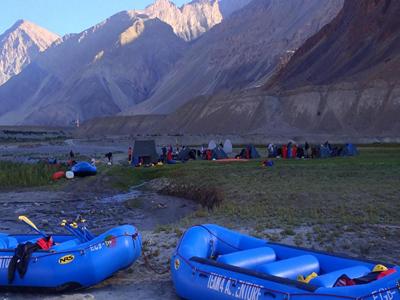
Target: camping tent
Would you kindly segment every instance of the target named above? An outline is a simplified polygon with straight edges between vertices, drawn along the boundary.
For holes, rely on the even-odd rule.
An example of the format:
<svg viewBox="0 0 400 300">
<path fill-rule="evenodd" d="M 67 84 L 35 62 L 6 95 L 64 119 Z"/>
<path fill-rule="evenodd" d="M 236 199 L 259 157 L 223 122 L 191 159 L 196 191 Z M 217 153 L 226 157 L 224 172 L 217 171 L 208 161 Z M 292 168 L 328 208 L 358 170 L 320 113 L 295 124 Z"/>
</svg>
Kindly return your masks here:
<svg viewBox="0 0 400 300">
<path fill-rule="evenodd" d="M 196 150 L 188 148 L 184 148 L 186 149 L 181 150 L 178 155 L 178 160 L 183 161 L 187 161 L 191 159 L 196 160 Z"/>
<path fill-rule="evenodd" d="M 135 141 L 134 147 L 133 150 L 133 156 L 135 161 L 140 160 L 138 161 L 143 160 L 143 163 L 148 164 L 157 162 L 159 158 L 159 156 L 156 150 L 156 145 L 154 140 L 144 140 L 142 141 Z"/>
<path fill-rule="evenodd" d="M 248 147 L 250 154 L 250 158 L 253 159 L 260 158 L 260 156 L 254 145 L 250 145 L 252 144 L 248 145 Z"/>
<path fill-rule="evenodd" d="M 217 159 L 215 160 L 222 159 L 227 159 L 228 157 L 227 155 L 222 148 L 218 147 L 217 147 L 212 150 L 212 159 Z"/>
<path fill-rule="evenodd" d="M 239 155 L 240 158 L 245 159 L 255 159 L 260 158 L 260 156 L 254 145 L 250 145 L 252 144 L 249 145 L 245 147 L 247 148 L 242 149 L 242 150 Z"/>
<path fill-rule="evenodd" d="M 332 156 L 332 153 L 328 146 L 322 145 L 320 145 L 319 150 L 319 157 L 322 158 L 328 158 Z"/>
<path fill-rule="evenodd" d="M 342 156 L 353 156 L 358 155 L 358 151 L 356 146 L 353 144 L 347 143 L 343 148 L 342 152 L 341 153 Z"/>
<path fill-rule="evenodd" d="M 215 141 L 213 140 L 211 140 L 208 145 L 208 149 L 212 150 L 216 148 L 217 146 Z"/>
<path fill-rule="evenodd" d="M 226 140 L 225 141 L 223 147 L 224 152 L 228 154 L 232 153 L 233 149 L 232 142 L 228 139 Z"/>
</svg>

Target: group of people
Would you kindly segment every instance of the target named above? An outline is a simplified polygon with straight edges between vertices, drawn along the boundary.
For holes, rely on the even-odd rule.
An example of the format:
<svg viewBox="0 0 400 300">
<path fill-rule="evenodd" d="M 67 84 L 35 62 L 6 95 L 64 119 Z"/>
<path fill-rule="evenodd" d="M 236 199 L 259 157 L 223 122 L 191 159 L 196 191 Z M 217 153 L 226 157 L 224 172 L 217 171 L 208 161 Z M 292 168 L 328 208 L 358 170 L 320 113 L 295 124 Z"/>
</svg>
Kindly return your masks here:
<svg viewBox="0 0 400 300">
<path fill-rule="evenodd" d="M 312 158 L 313 156 L 312 148 L 308 142 L 307 143 L 306 141 L 304 145 L 298 145 L 294 143 L 290 142 L 286 145 L 278 146 L 271 143 L 267 146 L 267 157 L 272 158 L 277 158 L 277 157 L 285 159 L 296 158 Z"/>
<path fill-rule="evenodd" d="M 298 158 L 319 158 L 340 156 L 352 154 L 348 153 L 347 154 L 349 145 L 354 149 L 354 153 L 356 153 L 356 149 L 353 145 L 349 144 L 338 146 L 334 146 L 329 143 L 329 141 L 327 141 L 319 145 L 312 145 L 307 142 L 303 145 L 299 145 L 292 142 L 290 142 L 287 144 L 278 146 L 271 143 L 267 146 L 267 157 L 272 158 L 281 158 L 285 159 Z"/>
<path fill-rule="evenodd" d="M 69 160 L 67 161 L 67 165 L 70 166 L 75 165 L 76 163 L 75 154 L 73 150 L 70 150 L 69 155 Z M 107 162 L 110 166 L 112 164 L 113 158 L 113 153 L 111 152 L 109 152 L 104 155 L 104 156 L 107 160 Z M 96 163 L 96 159 L 92 157 L 91 162 L 94 166 Z"/>
</svg>

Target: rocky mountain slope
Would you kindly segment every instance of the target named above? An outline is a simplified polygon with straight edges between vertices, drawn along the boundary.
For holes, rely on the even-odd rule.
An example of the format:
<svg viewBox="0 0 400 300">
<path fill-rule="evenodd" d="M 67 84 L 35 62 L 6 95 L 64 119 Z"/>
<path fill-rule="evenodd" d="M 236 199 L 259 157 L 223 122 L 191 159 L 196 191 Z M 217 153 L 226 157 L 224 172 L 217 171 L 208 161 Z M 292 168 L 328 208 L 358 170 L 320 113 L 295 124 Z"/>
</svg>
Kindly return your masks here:
<svg viewBox="0 0 400 300">
<path fill-rule="evenodd" d="M 156 2 L 145 9 L 142 13 L 147 15 L 151 18 L 157 18 L 168 24 L 173 28 L 175 33 L 182 38 L 187 41 L 195 39 L 222 21 L 223 17 L 220 10 L 218 0 L 199 0 L 188 3 L 179 8 L 172 2 L 168 0 L 156 0 Z"/>
<path fill-rule="evenodd" d="M 400 2 L 387 0 L 366 0 L 360 1 L 346 0 L 343 10 L 331 23 L 311 38 L 297 51 L 288 64 L 264 87 L 228 95 L 218 95 L 195 100 L 168 116 L 167 121 L 163 126 L 172 130 L 189 132 L 252 133 L 261 133 L 272 135 L 300 136 L 311 133 L 315 135 L 319 134 L 344 135 L 354 137 L 366 136 L 371 137 L 397 137 L 400 130 L 400 20 L 398 16 L 400 12 Z"/>
<path fill-rule="evenodd" d="M 30 62 L 36 58 L 39 53 L 45 50 L 57 40 L 59 36 L 46 30 L 31 22 L 24 20 L 19 20 L 9 29 L 0 36 L 0 85 L 4 84 L 9 79 L 13 76 L 20 73 Z"/>
<path fill-rule="evenodd" d="M 174 68 L 157 86 L 152 97 L 137 107 L 133 107 L 127 114 L 166 114 L 172 112 L 196 96 L 207 95 L 220 91 L 230 91 L 252 87 L 264 82 L 304 41 L 333 19 L 340 10 L 343 4 L 342 0 L 255 0 L 198 39 Z"/>
<path fill-rule="evenodd" d="M 392 134 L 398 134 L 400 127 L 400 57 L 400 2 L 388 0 L 375 0 L 353 1 L 347 0 L 342 11 L 335 20 L 303 45 L 288 64 L 274 79 L 270 81 L 266 88 L 273 87 L 279 91 L 289 91 L 288 99 L 292 115 L 290 121 L 295 126 L 306 125 L 309 130 L 320 128 L 330 131 L 347 131 L 357 133 L 366 133 L 379 135 Z M 307 103 L 300 100 L 307 99 Z"/>
<path fill-rule="evenodd" d="M 66 125 L 78 117 L 82 120 L 104 115 L 113 115 L 147 98 L 149 93 L 160 78 L 169 72 L 174 63 L 182 56 L 187 47 L 187 43 L 175 35 L 170 26 L 157 19 L 150 19 L 145 16 L 138 15 L 134 12 L 122 12 L 91 28 L 81 33 L 64 37 L 63 41 L 52 47 L 31 64 L 21 73 L 10 80 L 0 88 L 0 122 L 4 124 L 17 124 L 21 123 L 49 125 Z"/>
<path fill-rule="evenodd" d="M 400 79 L 396 71 L 400 66 L 400 17 L 400 2 L 388 0 L 366 0 L 364 1 L 347 1 L 344 8 L 335 20 L 305 43 L 296 53 L 287 66 L 270 83 L 275 83 L 286 89 L 310 85 L 326 85 L 346 81 L 367 81 L 379 79 L 390 81 L 396 81 Z"/>
<path fill-rule="evenodd" d="M 144 10 L 139 12 L 147 15 L 151 18 L 157 18 L 168 24 L 173 28 L 175 33 L 186 41 L 194 40 L 227 18 L 234 12 L 240 9 L 252 1 L 250 0 L 195 0 L 183 5 L 182 7 L 177 7 L 171 0 L 156 0 L 155 3 L 149 6 Z"/>
</svg>

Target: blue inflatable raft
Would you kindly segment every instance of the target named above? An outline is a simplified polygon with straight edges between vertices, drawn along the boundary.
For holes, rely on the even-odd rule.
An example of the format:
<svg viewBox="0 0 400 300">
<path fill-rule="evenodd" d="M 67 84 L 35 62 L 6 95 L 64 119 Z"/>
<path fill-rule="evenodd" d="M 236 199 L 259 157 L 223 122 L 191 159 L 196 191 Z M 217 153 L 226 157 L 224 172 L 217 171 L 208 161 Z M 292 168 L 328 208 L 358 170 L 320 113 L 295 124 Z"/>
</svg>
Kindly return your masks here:
<svg viewBox="0 0 400 300">
<path fill-rule="evenodd" d="M 134 226 L 125 225 L 110 230 L 84 243 L 74 236 L 52 235 L 55 244 L 47 251 L 41 250 L 33 252 L 28 264 L 26 273 L 22 278 L 16 270 L 14 280 L 10 284 L 8 278 L 8 269 L 14 253 L 14 249 L 21 243 L 30 242 L 34 243 L 43 236 L 37 235 L 10 235 L 0 234 L 0 290 L 44 292 L 45 291 L 57 292 L 89 287 L 106 279 L 115 273 L 132 265 L 141 253 L 141 237 Z"/>
<path fill-rule="evenodd" d="M 274 299 L 328 300 L 347 299 L 389 300 L 400 299 L 400 270 L 398 266 L 385 265 L 386 272 L 375 272 L 378 263 L 273 243 L 245 235 L 214 225 L 200 225 L 191 228 L 183 236 L 171 260 L 171 269 L 173 281 L 178 295 L 186 299 L 241 299 L 245 300 Z M 355 285 L 346 285 L 345 278 Z"/>
<path fill-rule="evenodd" d="M 97 174 L 97 167 L 87 162 L 79 162 L 72 167 L 71 170 L 77 178 L 78 177 L 93 176 Z"/>
</svg>

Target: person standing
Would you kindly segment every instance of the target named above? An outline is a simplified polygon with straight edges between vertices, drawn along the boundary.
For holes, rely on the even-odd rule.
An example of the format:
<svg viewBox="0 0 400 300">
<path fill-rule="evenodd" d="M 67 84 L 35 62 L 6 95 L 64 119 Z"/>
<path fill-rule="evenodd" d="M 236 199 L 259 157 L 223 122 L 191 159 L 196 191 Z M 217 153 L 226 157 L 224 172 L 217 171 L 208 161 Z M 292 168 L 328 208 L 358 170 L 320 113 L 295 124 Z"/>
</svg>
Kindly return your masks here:
<svg viewBox="0 0 400 300">
<path fill-rule="evenodd" d="M 167 157 L 167 163 L 169 163 L 173 161 L 173 154 L 172 147 L 170 147 L 167 153 L 166 159 Z"/>
<path fill-rule="evenodd" d="M 305 147 L 305 157 L 307 158 L 311 158 L 312 156 L 312 150 L 308 142 L 306 140 L 305 144 L 304 149 Z"/>
<path fill-rule="evenodd" d="M 130 146 L 129 145 L 128 152 L 128 163 L 130 164 L 132 163 L 133 151 L 132 147 Z"/>
<path fill-rule="evenodd" d="M 167 149 L 165 145 L 163 145 L 162 150 L 162 159 L 163 163 L 166 163 L 167 161 Z"/>
<path fill-rule="evenodd" d="M 288 158 L 288 149 L 287 145 L 283 145 L 282 148 L 282 158 L 284 159 Z"/>
<path fill-rule="evenodd" d="M 297 146 L 295 143 L 293 146 L 292 144 L 291 157 L 291 158 L 296 159 L 297 157 L 297 149 L 298 151 Z"/>
<path fill-rule="evenodd" d="M 109 153 L 105 154 L 105 156 L 108 160 L 108 165 L 111 165 L 112 163 L 112 156 L 113 156 L 112 152 L 107 152 Z"/>
</svg>

